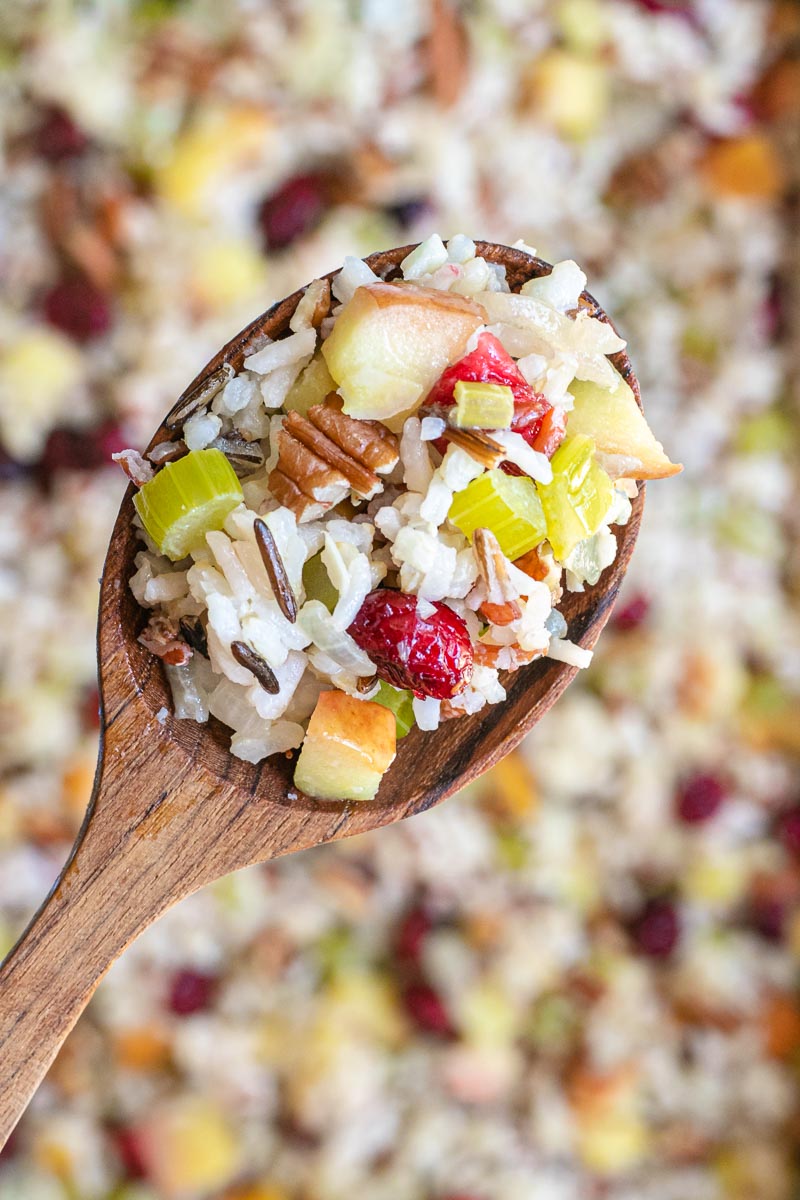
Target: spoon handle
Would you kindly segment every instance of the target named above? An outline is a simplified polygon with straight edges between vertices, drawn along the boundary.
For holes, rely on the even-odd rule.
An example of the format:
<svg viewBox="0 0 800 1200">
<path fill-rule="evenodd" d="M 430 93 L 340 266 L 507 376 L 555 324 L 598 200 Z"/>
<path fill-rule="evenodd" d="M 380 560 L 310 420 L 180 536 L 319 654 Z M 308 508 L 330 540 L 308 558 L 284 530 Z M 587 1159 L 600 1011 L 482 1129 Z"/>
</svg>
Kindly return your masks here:
<svg viewBox="0 0 800 1200">
<path fill-rule="evenodd" d="M 105 972 L 129 943 L 171 904 L 205 882 L 203 867 L 190 854 L 182 856 L 161 837 L 165 808 L 185 808 L 184 762 L 162 756 L 156 771 L 145 739 L 136 747 L 123 751 L 115 738 L 107 736 L 88 813 L 71 855 L 54 888 L 0 968 L 0 1143 L 2 1147 Z"/>
</svg>

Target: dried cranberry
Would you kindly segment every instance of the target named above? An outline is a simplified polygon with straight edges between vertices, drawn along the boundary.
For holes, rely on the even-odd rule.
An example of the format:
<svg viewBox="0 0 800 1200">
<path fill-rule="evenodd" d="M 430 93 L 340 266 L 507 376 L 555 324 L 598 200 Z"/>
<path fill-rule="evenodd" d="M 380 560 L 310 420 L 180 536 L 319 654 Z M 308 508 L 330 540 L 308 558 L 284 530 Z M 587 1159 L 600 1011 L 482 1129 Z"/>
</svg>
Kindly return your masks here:
<svg viewBox="0 0 800 1200">
<path fill-rule="evenodd" d="M 116 424 L 107 422 L 91 430 L 60 428 L 52 430 L 48 437 L 38 465 L 40 473 L 46 481 L 49 476 L 60 470 L 94 470 L 111 463 L 111 455 L 125 448 L 126 440 Z"/>
<path fill-rule="evenodd" d="M 778 821 L 778 835 L 786 850 L 794 856 L 800 857 L 800 807 L 795 807 L 782 814 Z"/>
<path fill-rule="evenodd" d="M 420 1030 L 445 1038 L 452 1037 L 454 1033 L 452 1022 L 441 998 L 431 986 L 425 983 L 415 983 L 408 986 L 403 993 L 403 1001 L 407 1013 Z"/>
<path fill-rule="evenodd" d="M 697 15 L 692 5 L 684 0 L 632 0 L 640 7 L 650 12 L 671 15 L 685 19 L 694 25 L 697 21 Z"/>
<path fill-rule="evenodd" d="M 148 1173 L 148 1168 L 146 1158 L 138 1131 L 129 1127 L 120 1127 L 112 1130 L 112 1137 L 115 1150 L 126 1177 L 132 1180 L 138 1180 L 145 1179 Z"/>
<path fill-rule="evenodd" d="M 749 923 L 764 939 L 774 943 L 782 942 L 787 912 L 786 903 L 779 896 L 756 896 L 751 901 L 749 908 Z"/>
<path fill-rule="evenodd" d="M 88 137 L 76 124 L 68 113 L 60 107 L 54 106 L 47 111 L 35 135 L 35 147 L 40 156 L 50 161 L 55 162 L 81 155 L 88 147 Z"/>
<path fill-rule="evenodd" d="M 327 180 L 323 175 L 308 173 L 291 177 L 276 191 L 264 200 L 259 210 L 258 217 L 266 249 L 273 251 L 286 248 L 299 238 L 311 232 L 321 221 L 329 206 L 329 200 Z"/>
<path fill-rule="evenodd" d="M 402 920 L 397 931 L 395 941 L 395 948 L 398 959 L 403 962 L 416 964 L 419 960 L 424 942 L 432 927 L 432 922 L 428 913 L 422 908 L 417 907 L 408 911 Z"/>
<path fill-rule="evenodd" d="M 455 403 L 454 389 L 457 382 L 485 382 L 511 387 L 515 406 L 510 430 L 520 434 L 529 445 L 544 453 L 552 454 L 563 439 L 565 428 L 564 414 L 555 413 L 548 401 L 533 390 L 524 378 L 516 363 L 493 334 L 487 332 L 480 335 L 476 349 L 446 369 L 434 385 L 425 402 L 426 407 L 433 410 L 452 407 Z M 508 474 L 519 475 L 524 473 L 513 464 L 504 463 L 501 468 Z M 444 454 L 448 446 L 445 439 L 438 439 L 434 445 Z"/>
<path fill-rule="evenodd" d="M 92 685 L 86 692 L 83 698 L 80 708 L 81 723 L 86 730 L 95 730 L 100 728 L 100 699 L 98 690 L 96 686 Z"/>
<path fill-rule="evenodd" d="M 650 610 L 650 600 L 644 595 L 640 593 L 634 596 L 617 610 L 614 617 L 614 627 L 621 632 L 629 632 L 638 628 L 646 619 Z"/>
<path fill-rule="evenodd" d="M 631 931 L 637 947 L 642 954 L 656 958 L 666 958 L 671 954 L 677 944 L 680 934 L 680 919 L 675 905 L 663 897 L 649 900 L 632 925 Z"/>
<path fill-rule="evenodd" d="M 679 786 L 675 801 L 677 815 L 686 823 L 701 823 L 713 817 L 722 805 L 727 795 L 726 787 L 717 776 L 706 772 L 700 772 L 685 779 Z"/>
<path fill-rule="evenodd" d="M 172 1012 L 179 1016 L 187 1016 L 207 1009 L 210 1005 L 216 990 L 216 980 L 213 976 L 188 969 L 177 972 L 172 981 L 169 997 L 169 1006 Z"/>
<path fill-rule="evenodd" d="M 46 320 L 54 327 L 79 342 L 84 343 L 101 336 L 107 332 L 112 322 L 111 306 L 107 295 L 83 276 L 76 276 L 60 280 L 44 295 L 43 310 Z"/>
<path fill-rule="evenodd" d="M 434 614 L 423 618 L 418 611 L 418 602 L 415 596 L 387 588 L 374 591 L 367 596 L 348 632 L 374 663 L 380 677 L 398 688 L 411 690 L 418 697 L 431 697 L 442 700 L 455 696 L 467 686 L 473 673 L 473 651 L 468 630 L 462 618 L 442 602 L 434 603 Z"/>
</svg>

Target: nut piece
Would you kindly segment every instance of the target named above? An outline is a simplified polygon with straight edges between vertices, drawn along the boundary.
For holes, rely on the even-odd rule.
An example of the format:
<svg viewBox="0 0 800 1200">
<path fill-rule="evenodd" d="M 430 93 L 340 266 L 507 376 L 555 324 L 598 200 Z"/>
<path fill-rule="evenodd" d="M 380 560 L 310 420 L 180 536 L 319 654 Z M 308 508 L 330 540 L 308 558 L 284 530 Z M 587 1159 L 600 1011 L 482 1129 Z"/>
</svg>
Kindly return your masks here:
<svg viewBox="0 0 800 1200">
<path fill-rule="evenodd" d="M 302 492 L 293 481 L 279 469 L 275 467 L 269 476 L 268 483 L 271 493 L 279 503 L 294 513 L 298 523 L 303 523 L 318 519 L 326 510 L 327 506 L 314 500 Z"/>
<path fill-rule="evenodd" d="M 472 429 L 461 429 L 448 426 L 443 432 L 442 437 L 449 442 L 459 447 L 488 469 L 496 468 L 506 457 L 505 448 L 481 431 Z"/>
<path fill-rule="evenodd" d="M 341 500 L 347 495 L 350 485 L 346 477 L 327 461 L 308 447 L 284 427 L 277 435 L 277 441 L 279 454 L 277 466 L 304 494 L 328 508 Z"/>
<path fill-rule="evenodd" d="M 383 484 L 379 477 L 343 450 L 310 421 L 295 411 L 290 411 L 285 418 L 284 429 L 339 476 L 344 478 L 346 484 L 360 496 L 366 499 L 370 499 L 383 489 Z M 288 472 L 292 478 L 300 478 Z"/>
<path fill-rule="evenodd" d="M 473 547 L 480 577 L 485 586 L 487 595 L 480 610 L 485 619 L 492 624 L 501 626 L 510 624 L 521 616 L 521 609 L 518 603 L 519 592 L 510 580 L 507 568 L 507 561 L 494 534 L 486 528 L 477 528 L 473 535 Z"/>
<path fill-rule="evenodd" d="M 331 293 L 330 282 L 326 279 L 318 279 L 309 284 L 300 300 L 290 321 L 290 329 L 294 332 L 310 327 L 318 329 L 325 317 L 329 314 L 331 303 Z"/>
<path fill-rule="evenodd" d="M 394 469 L 399 459 L 399 440 L 387 428 L 376 421 L 355 419 L 342 412 L 342 399 L 334 392 L 329 395 L 323 404 L 312 406 L 308 412 L 308 419 L 346 454 L 371 471 L 384 475 Z"/>
</svg>

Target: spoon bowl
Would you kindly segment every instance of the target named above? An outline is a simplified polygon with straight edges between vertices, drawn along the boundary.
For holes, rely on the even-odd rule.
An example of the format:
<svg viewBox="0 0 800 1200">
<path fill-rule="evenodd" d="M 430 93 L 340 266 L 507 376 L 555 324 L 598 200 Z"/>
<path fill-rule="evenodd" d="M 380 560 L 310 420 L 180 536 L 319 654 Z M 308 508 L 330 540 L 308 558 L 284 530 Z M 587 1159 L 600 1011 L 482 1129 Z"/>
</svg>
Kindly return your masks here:
<svg viewBox="0 0 800 1200">
<path fill-rule="evenodd" d="M 507 700 L 424 733 L 415 728 L 403 741 L 374 802 L 325 803 L 306 797 L 292 786 L 295 755 L 276 755 L 255 766 L 230 756 L 228 731 L 213 718 L 205 725 L 173 718 L 168 687 L 160 664 L 137 640 L 146 619 L 128 587 L 139 542 L 133 524 L 133 488 L 129 486 L 115 524 L 101 583 L 98 641 L 102 736 L 93 795 L 74 848 L 56 885 L 0 969 L 0 1147 L 4 1143 L 103 975 L 125 947 L 172 904 L 229 872 L 297 850 L 373 829 L 428 809 L 480 775 L 515 747 L 555 702 L 576 674 L 576 668 L 543 658 L 505 678 Z M 572 640 L 591 649 L 608 619 L 634 547 L 642 516 L 644 488 L 640 488 L 629 523 L 617 530 L 618 554 L 596 585 L 581 593 L 566 593 L 560 605 Z M 282 336 L 303 293 L 299 291 L 269 309 L 226 345 L 192 382 L 188 392 L 227 362 L 237 370 L 265 339 Z M 478 241 L 476 253 L 505 267 L 512 292 L 532 277 L 548 274 L 551 265 L 518 249 Z M 382 279 L 395 279 L 411 245 L 373 254 L 366 261 Z M 641 402 L 638 384 L 625 351 L 609 357 Z M 609 320 L 595 300 L 584 291 L 580 306 L 604 321 Z M 171 435 L 162 425 L 150 447 Z"/>
</svg>

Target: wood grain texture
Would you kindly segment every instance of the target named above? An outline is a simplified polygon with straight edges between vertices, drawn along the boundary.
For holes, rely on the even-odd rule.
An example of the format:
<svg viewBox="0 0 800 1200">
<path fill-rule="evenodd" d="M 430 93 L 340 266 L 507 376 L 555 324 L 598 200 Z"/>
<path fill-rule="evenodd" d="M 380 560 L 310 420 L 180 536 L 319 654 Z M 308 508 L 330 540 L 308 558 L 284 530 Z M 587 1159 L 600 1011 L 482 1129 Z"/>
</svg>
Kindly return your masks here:
<svg viewBox="0 0 800 1200">
<path fill-rule="evenodd" d="M 0 1142 L 2 1146 L 106 970 L 129 943 L 172 904 L 219 877 L 250 864 L 385 825 L 431 807 L 480 774 L 511 750 L 549 709 L 576 674 L 575 669 L 545 658 L 507 678 L 508 701 L 469 717 L 444 723 L 434 734 L 415 730 L 399 744 L 397 757 L 373 803 L 321 803 L 292 790 L 293 759 L 279 755 L 255 767 L 229 755 L 229 734 L 214 719 L 206 726 L 156 716 L 171 701 L 160 665 L 136 640 L 145 620 L 127 586 L 136 549 L 131 488 L 124 498 L 112 536 L 101 587 L 98 644 L 102 713 L 102 741 L 93 798 L 75 847 L 56 886 L 0 969 Z M 643 511 L 643 487 L 628 525 L 618 531 L 619 556 L 594 588 L 566 596 L 561 605 L 572 639 L 591 649 L 609 616 L 635 544 Z M 302 292 L 297 292 L 262 314 L 211 361 L 194 383 L 226 361 L 240 369 L 244 358 L 268 337 L 282 336 Z M 479 241 L 478 253 L 505 265 L 513 291 L 530 277 L 548 273 L 551 266 L 518 250 Z M 367 261 L 382 278 L 394 278 L 411 245 L 371 256 Z M 641 400 L 630 362 L 624 352 L 611 358 Z M 582 306 L 603 319 L 608 319 L 592 297 L 584 292 Z M 162 427 L 151 445 L 169 436 Z"/>
</svg>

